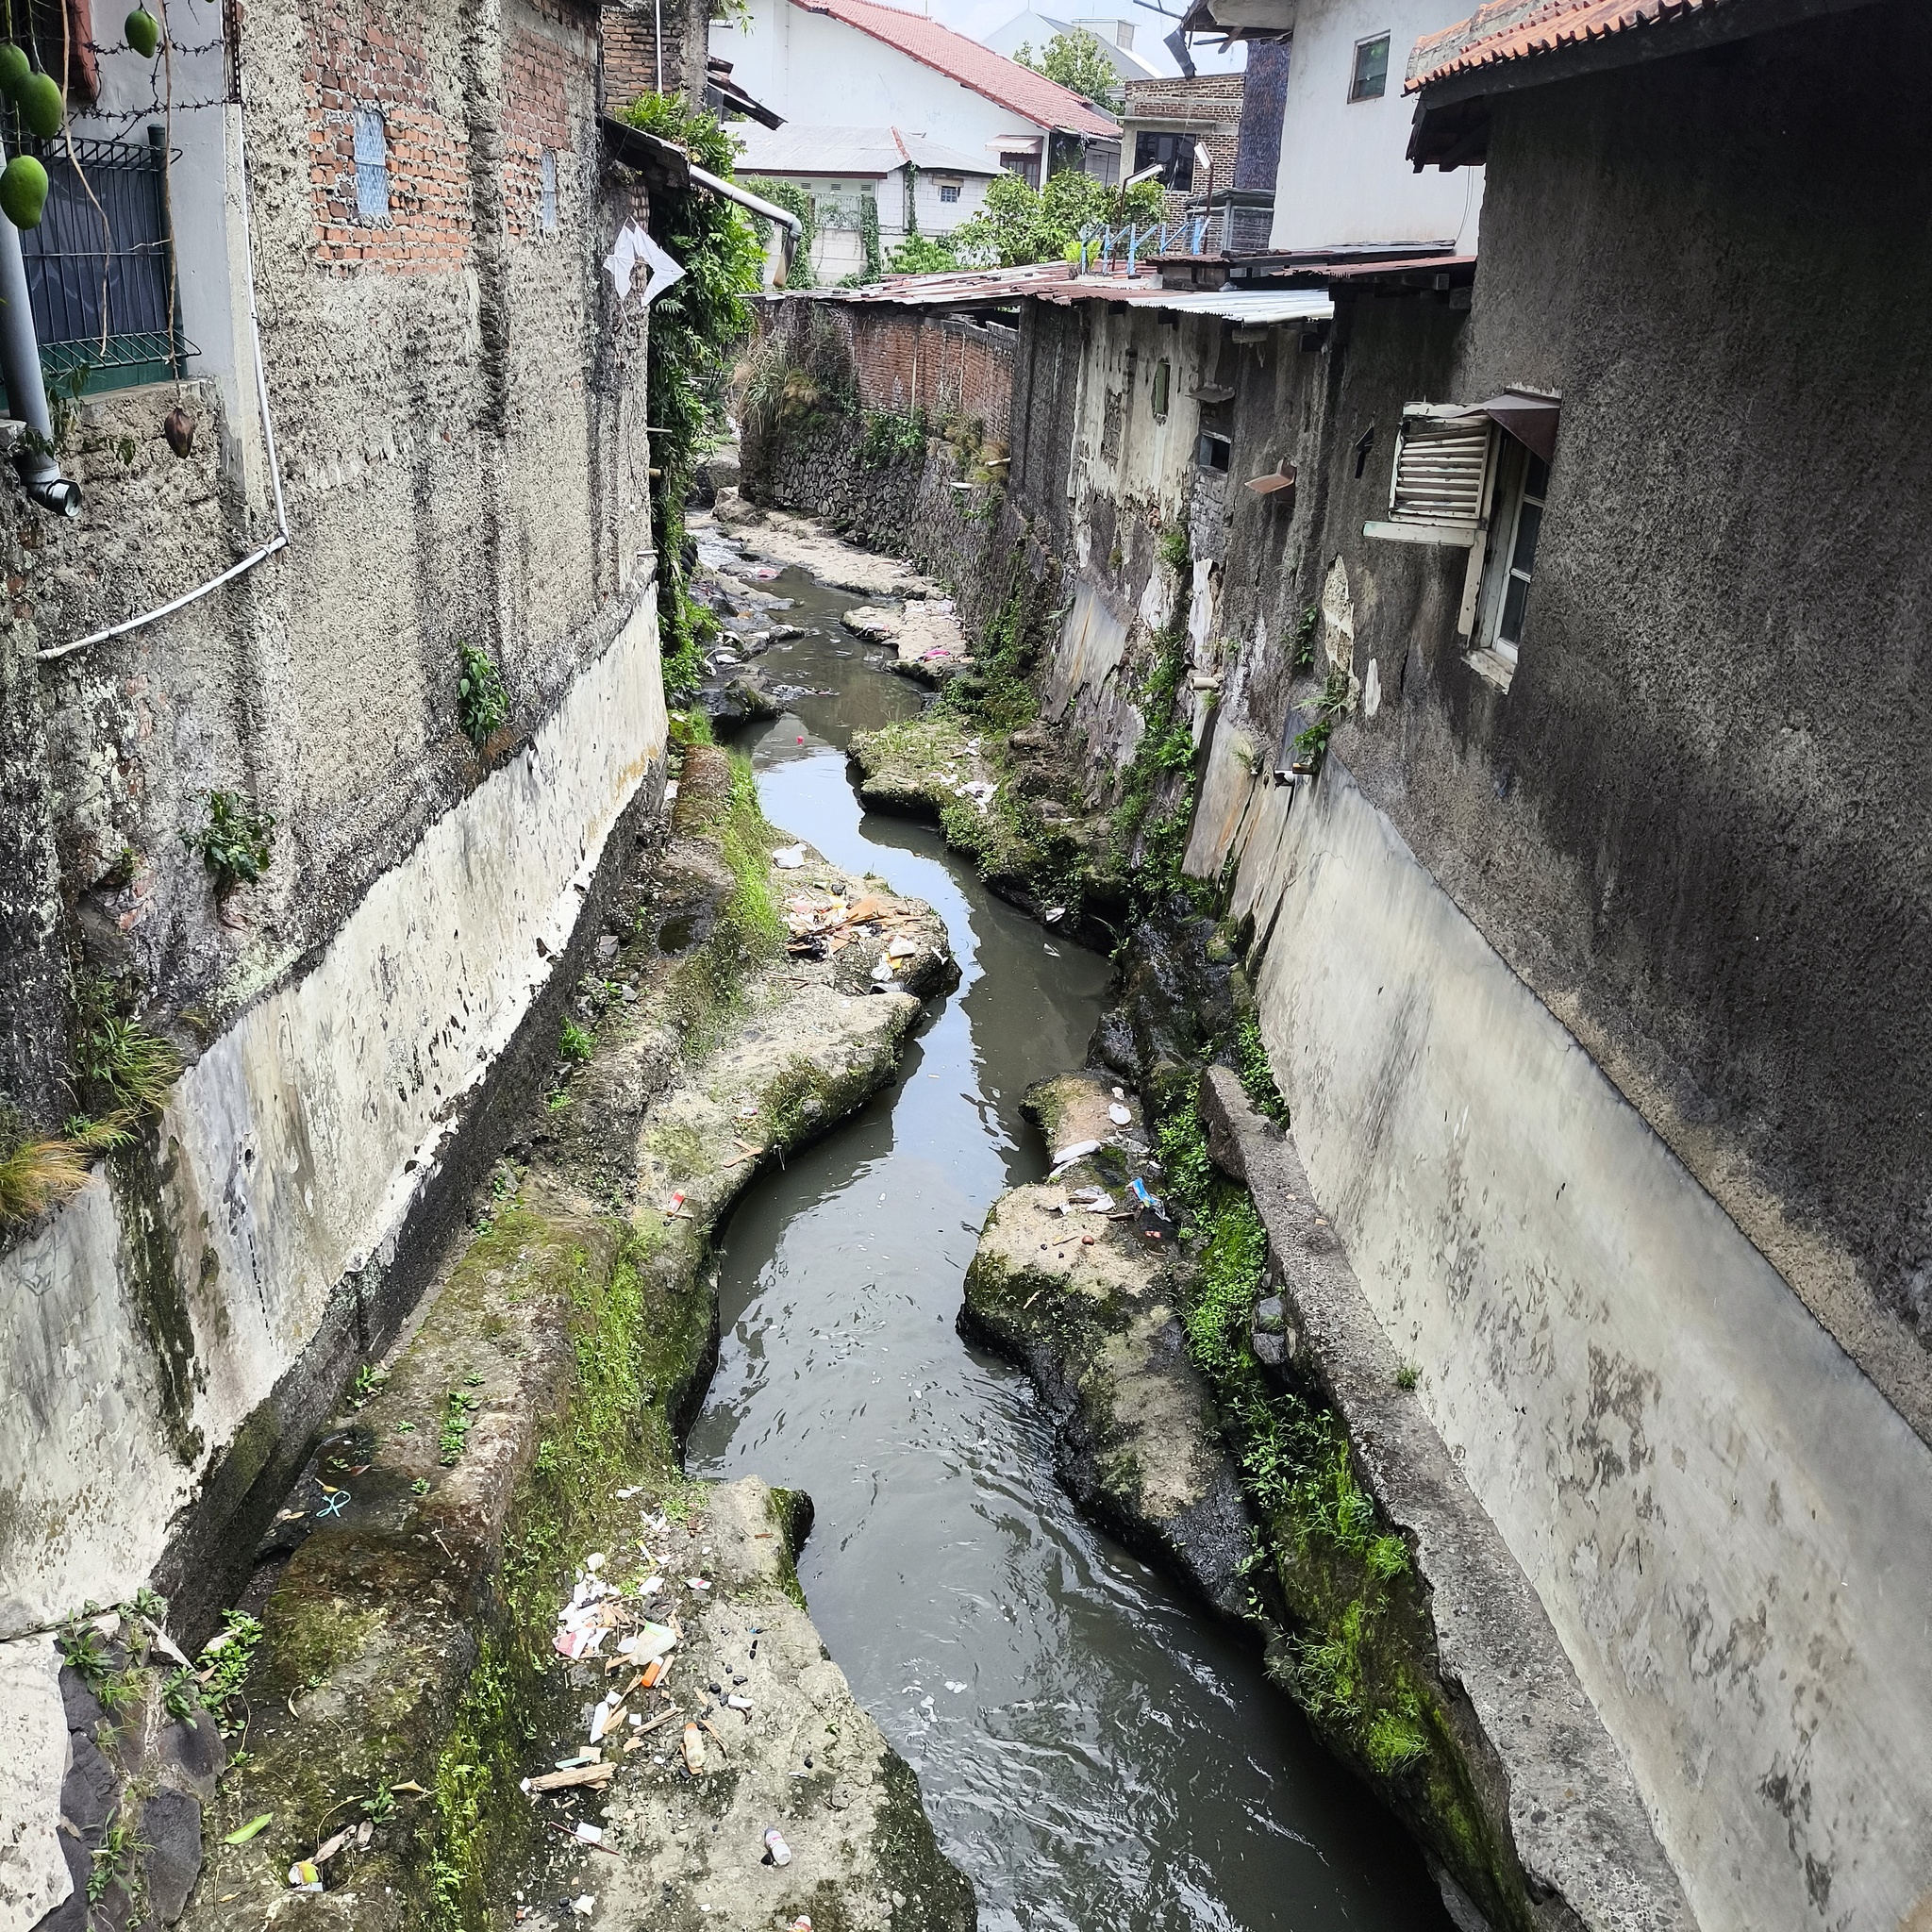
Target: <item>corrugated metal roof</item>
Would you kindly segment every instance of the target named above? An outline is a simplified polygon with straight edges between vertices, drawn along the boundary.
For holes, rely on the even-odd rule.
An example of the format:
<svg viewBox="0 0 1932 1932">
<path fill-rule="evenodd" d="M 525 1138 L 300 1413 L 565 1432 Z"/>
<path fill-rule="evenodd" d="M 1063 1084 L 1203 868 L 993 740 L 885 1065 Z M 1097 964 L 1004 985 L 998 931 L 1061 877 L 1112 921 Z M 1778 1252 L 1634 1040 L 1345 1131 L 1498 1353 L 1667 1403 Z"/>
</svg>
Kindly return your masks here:
<svg viewBox="0 0 1932 1932">
<path fill-rule="evenodd" d="M 1417 42 L 1410 56 L 1405 92 L 1413 92 L 1448 77 L 1608 38 L 1701 13 L 1707 14 L 1735 0 L 1491 0 L 1467 20 Z"/>
<path fill-rule="evenodd" d="M 1076 133 L 1091 139 L 1118 139 L 1120 126 L 1078 94 L 924 16 L 866 0 L 791 0 L 795 6 L 838 19 L 891 46 L 997 104 L 1010 108 L 1041 127 Z"/>
<path fill-rule="evenodd" d="M 1163 288 L 1158 275 L 1077 275 L 1070 263 L 1042 263 L 1021 268 L 900 276 L 858 288 L 791 292 L 782 299 L 922 308 L 980 307 L 1032 297 L 1062 306 L 1083 301 L 1132 304 L 1159 311 L 1207 315 L 1250 326 L 1329 320 L 1335 311 L 1327 293 L 1321 290 L 1267 290 L 1173 291 Z"/>
<path fill-rule="evenodd" d="M 910 160 L 923 169 L 991 176 L 997 170 L 988 157 L 968 157 L 914 134 L 901 134 L 890 127 L 862 128 L 808 126 L 793 122 L 777 130 L 749 128 L 740 134 L 744 149 L 736 169 L 738 173 L 884 176 Z"/>
</svg>

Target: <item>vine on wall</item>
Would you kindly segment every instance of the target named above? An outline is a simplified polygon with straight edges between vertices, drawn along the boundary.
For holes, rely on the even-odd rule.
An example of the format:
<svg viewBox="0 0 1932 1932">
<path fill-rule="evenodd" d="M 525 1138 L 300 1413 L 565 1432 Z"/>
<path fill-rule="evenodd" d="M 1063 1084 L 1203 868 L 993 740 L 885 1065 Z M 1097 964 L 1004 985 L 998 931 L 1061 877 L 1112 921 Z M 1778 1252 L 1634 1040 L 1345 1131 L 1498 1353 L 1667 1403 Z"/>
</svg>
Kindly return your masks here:
<svg viewBox="0 0 1932 1932">
<path fill-rule="evenodd" d="M 675 703 L 694 694 L 707 628 L 715 634 L 715 620 L 689 596 L 684 508 L 700 448 L 722 425 L 724 382 L 734 356 L 750 329 L 747 297 L 760 287 L 763 254 L 755 230 L 735 204 L 694 187 L 683 196 L 664 199 L 660 240 L 687 272 L 654 303 L 649 325 L 648 403 L 658 479 L 653 495 L 653 531 L 658 558 L 660 630 L 666 696 Z M 683 146 L 699 166 L 723 178 L 731 178 L 738 142 L 712 114 L 676 95 L 644 94 L 624 111 L 626 123 Z"/>
</svg>

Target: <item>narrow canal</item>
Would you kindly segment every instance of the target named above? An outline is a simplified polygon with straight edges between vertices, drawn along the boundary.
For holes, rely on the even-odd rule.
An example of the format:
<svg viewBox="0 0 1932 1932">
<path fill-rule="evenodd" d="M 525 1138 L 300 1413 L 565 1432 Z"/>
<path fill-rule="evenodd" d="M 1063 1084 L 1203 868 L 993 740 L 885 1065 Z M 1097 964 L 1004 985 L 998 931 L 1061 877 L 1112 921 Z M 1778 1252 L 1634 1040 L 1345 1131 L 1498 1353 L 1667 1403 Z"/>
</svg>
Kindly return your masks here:
<svg viewBox="0 0 1932 1932">
<path fill-rule="evenodd" d="M 1390 1932 L 1446 1932 L 1447 1919 L 1406 1835 L 1324 1753 L 1263 1676 L 1257 1652 L 1079 1518 L 1058 1483 L 1034 1392 L 1021 1373 L 962 1341 L 954 1324 L 980 1224 L 1001 1191 L 1043 1174 L 1045 1151 L 1018 1110 L 1027 1084 L 1082 1062 L 1109 979 L 1105 959 L 1053 937 L 990 895 L 927 828 L 860 812 L 843 760 L 849 735 L 917 708 L 920 692 L 868 662 L 837 616 L 858 600 L 790 571 L 774 585 L 808 633 L 760 659 L 770 681 L 821 689 L 748 741 L 768 817 L 851 870 L 869 870 L 935 905 L 947 922 L 963 976 L 908 1052 L 899 1084 L 753 1193 L 726 1229 L 722 1263 L 723 1358 L 688 1451 L 693 1474 L 757 1474 L 811 1493 L 818 1518 L 800 1568 L 814 1619 L 858 1696 L 917 1772 L 941 1843 L 974 1881 L 987 1932 L 1358 1927 Z"/>
</svg>

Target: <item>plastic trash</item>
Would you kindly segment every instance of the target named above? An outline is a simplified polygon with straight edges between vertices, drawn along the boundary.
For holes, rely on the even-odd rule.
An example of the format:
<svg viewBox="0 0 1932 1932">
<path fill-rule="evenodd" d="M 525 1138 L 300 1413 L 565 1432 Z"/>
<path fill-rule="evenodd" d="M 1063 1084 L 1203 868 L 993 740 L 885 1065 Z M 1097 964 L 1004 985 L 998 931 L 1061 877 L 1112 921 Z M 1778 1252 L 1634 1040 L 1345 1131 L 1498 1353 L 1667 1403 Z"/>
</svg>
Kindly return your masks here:
<svg viewBox="0 0 1932 1932">
<path fill-rule="evenodd" d="M 1141 1207 L 1164 1219 L 1168 1218 L 1163 1202 L 1146 1188 L 1144 1181 L 1137 1176 L 1130 1182 L 1130 1190 L 1136 1201 Z"/>
<path fill-rule="evenodd" d="M 577 1915 L 588 1917 L 593 1912 L 595 1905 L 594 1895 L 583 1894 L 572 1901 L 572 1911 Z"/>
<path fill-rule="evenodd" d="M 602 1845 L 604 1839 L 604 1831 L 599 1825 L 586 1822 L 580 1821 L 575 1824 L 574 1835 L 578 1841 L 591 1845 Z"/>
<path fill-rule="evenodd" d="M 791 870 L 802 869 L 806 863 L 805 847 L 800 843 L 789 847 L 779 848 L 773 852 L 773 862 L 778 869 Z"/>
<path fill-rule="evenodd" d="M 1050 924 L 1058 923 L 1064 917 L 1067 908 L 1063 907 L 1047 909 L 1042 915 L 1043 922 Z"/>
<path fill-rule="evenodd" d="M 1109 1120 L 1116 1125 L 1126 1125 L 1131 1124 L 1132 1116 L 1131 1111 L 1125 1105 L 1116 1102 L 1109 1105 L 1108 1111 Z"/>
<path fill-rule="evenodd" d="M 893 968 L 889 958 L 881 956 L 872 971 L 872 979 L 876 983 L 883 984 L 890 981 L 893 975 Z"/>
<path fill-rule="evenodd" d="M 682 1732 L 682 1749 L 687 1771 L 693 1776 L 701 1774 L 706 1767 L 703 1735 L 695 1723 L 688 1723 Z"/>
<path fill-rule="evenodd" d="M 792 1853 L 777 1827 L 770 1827 L 764 1834 L 764 1842 L 766 1846 L 766 1861 L 777 1867 L 784 1867 L 791 1861 Z"/>
<path fill-rule="evenodd" d="M 320 1873 L 312 1861 L 299 1861 L 289 1869 L 288 1878 L 291 1888 L 303 1892 L 320 1893 L 323 1889 Z"/>
<path fill-rule="evenodd" d="M 1059 1150 L 1053 1155 L 1052 1165 L 1057 1170 L 1098 1151 L 1101 1145 L 1099 1140 L 1087 1140 Z"/>
</svg>

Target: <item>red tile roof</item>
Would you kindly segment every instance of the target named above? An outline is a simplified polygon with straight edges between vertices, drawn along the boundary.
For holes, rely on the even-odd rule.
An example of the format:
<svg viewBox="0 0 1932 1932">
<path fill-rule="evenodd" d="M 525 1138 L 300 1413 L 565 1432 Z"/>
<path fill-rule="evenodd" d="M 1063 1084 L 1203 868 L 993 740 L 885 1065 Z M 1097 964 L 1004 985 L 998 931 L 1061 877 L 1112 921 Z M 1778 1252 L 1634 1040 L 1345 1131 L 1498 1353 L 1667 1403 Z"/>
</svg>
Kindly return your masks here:
<svg viewBox="0 0 1932 1932">
<path fill-rule="evenodd" d="M 1735 0 L 1489 0 L 1473 17 L 1418 42 L 1411 53 L 1405 91 L 1412 92 L 1447 77 L 1607 38 L 1702 13 L 1707 14 Z"/>
<path fill-rule="evenodd" d="M 1035 125 L 1097 139 L 1118 139 L 1120 125 L 1076 93 L 926 17 L 866 0 L 793 0 L 801 8 L 838 19 L 888 44 L 1000 106 L 1009 108 Z"/>
</svg>

